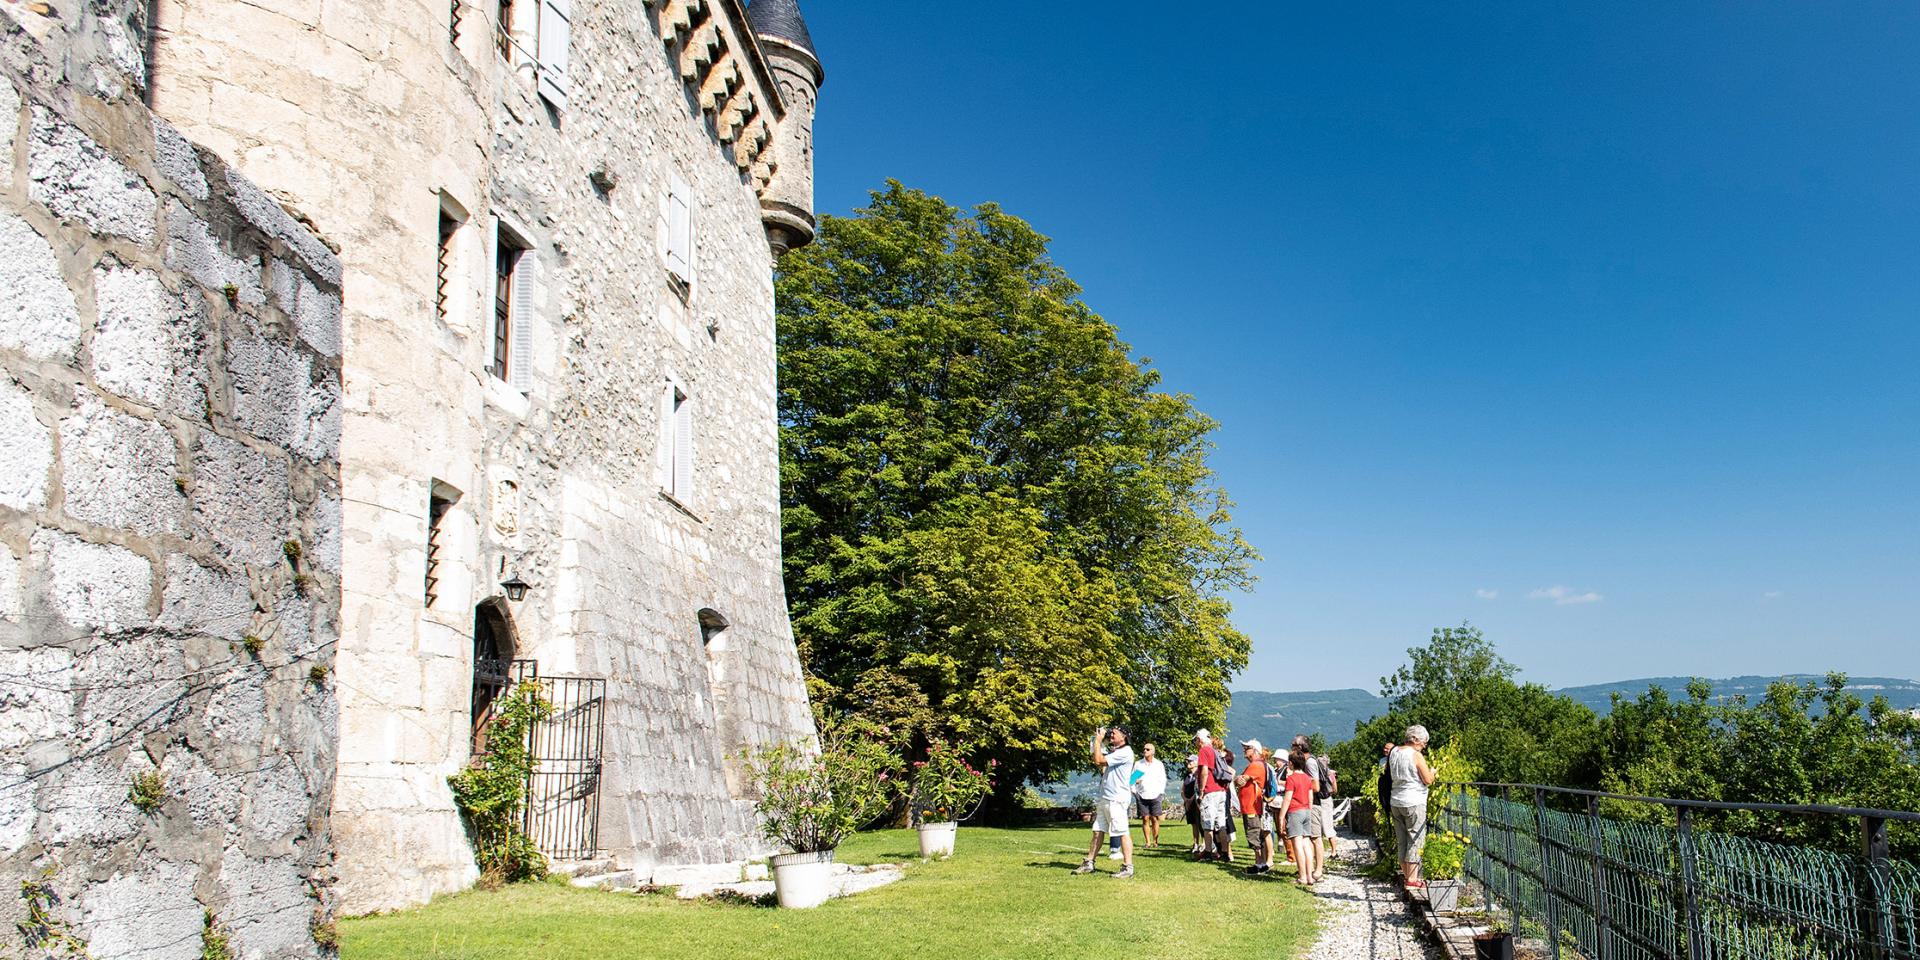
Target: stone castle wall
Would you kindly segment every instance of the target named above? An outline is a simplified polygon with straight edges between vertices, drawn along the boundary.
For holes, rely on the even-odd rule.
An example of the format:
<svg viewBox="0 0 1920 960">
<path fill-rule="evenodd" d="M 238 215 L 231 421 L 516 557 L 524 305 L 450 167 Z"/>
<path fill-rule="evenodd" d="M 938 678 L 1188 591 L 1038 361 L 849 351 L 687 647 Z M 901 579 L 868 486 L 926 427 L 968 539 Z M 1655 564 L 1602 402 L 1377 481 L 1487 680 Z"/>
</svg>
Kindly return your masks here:
<svg viewBox="0 0 1920 960">
<path fill-rule="evenodd" d="M 25 920 L 20 881 L 42 882 L 61 901 L 54 914 L 98 959 L 199 957 L 208 914 L 243 957 L 320 957 L 315 932 L 331 925 L 329 816 L 338 717 L 332 677 L 339 608 L 340 263 L 332 249 L 254 184 L 193 144 L 142 106 L 144 5 L 71 5 L 65 21 L 53 7 L 8 3 L 0 10 L 0 484 L 0 881 L 0 929 Z"/>
<path fill-rule="evenodd" d="M 754 50 L 737 0 L 704 3 L 634 0 L 573 6 L 567 104 L 558 109 L 537 94 L 528 23 L 509 24 L 503 52 L 492 5 L 468 4 L 456 38 L 444 4 L 350 0 L 160 0 L 152 100 L 157 112 L 299 207 L 341 245 L 345 284 L 341 751 L 334 820 L 341 906 L 350 913 L 400 906 L 472 884 L 476 872 L 445 779 L 468 762 L 475 606 L 510 610 L 517 657 L 537 659 L 541 674 L 584 674 L 608 679 L 600 844 L 624 866 L 657 872 L 760 853 L 750 803 L 724 757 L 746 743 L 812 734 L 780 578 L 771 258 L 757 189 L 772 172 L 750 145 L 769 143 L 781 96 Z M 532 297 L 525 391 L 489 374 L 497 226 L 526 245 Z M 695 494 L 678 501 L 663 494 L 660 467 L 670 381 L 692 395 Z M 692 187 L 697 280 L 685 298 L 669 284 L 662 250 L 669 182 L 678 176 Z M 681 76 L 694 33 L 702 50 L 732 49 L 740 86 L 761 108 L 749 124 Z M 422 597 L 432 492 L 455 498 L 440 525 L 436 600 Z M 447 260 L 444 306 L 436 306 L 437 221 L 445 209 L 460 219 Z M 512 572 L 535 586 L 524 602 L 504 602 L 498 583 Z M 702 631 L 700 611 L 715 611 L 727 628 Z"/>
</svg>

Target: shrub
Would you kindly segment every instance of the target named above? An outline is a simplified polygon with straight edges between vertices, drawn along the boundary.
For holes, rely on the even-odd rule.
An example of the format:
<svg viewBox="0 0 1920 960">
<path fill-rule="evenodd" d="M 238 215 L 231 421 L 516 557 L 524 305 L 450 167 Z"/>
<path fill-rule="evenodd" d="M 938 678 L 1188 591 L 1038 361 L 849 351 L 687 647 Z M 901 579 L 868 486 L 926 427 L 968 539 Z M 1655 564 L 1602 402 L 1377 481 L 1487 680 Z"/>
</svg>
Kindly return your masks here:
<svg viewBox="0 0 1920 960">
<path fill-rule="evenodd" d="M 955 746 L 937 739 L 930 743 L 926 759 L 914 763 L 910 800 L 911 814 L 915 823 L 952 821 L 969 818 L 993 786 L 990 772 L 998 762 L 989 759 L 986 771 L 973 767 L 965 758 L 972 748 L 968 745 Z"/>
<path fill-rule="evenodd" d="M 743 755 L 751 777 L 760 792 L 756 802 L 765 837 L 795 852 L 821 852 L 834 849 L 843 839 L 887 811 L 898 795 L 899 782 L 893 775 L 898 761 L 886 729 L 861 721 L 844 719 L 825 722 L 818 746 L 799 739 L 748 751 Z"/>
<path fill-rule="evenodd" d="M 159 770 L 151 770 L 134 775 L 129 791 L 128 800 L 143 813 L 152 813 L 160 807 L 166 798 L 166 786 L 164 776 Z"/>
<path fill-rule="evenodd" d="M 483 887 L 544 878 L 548 864 L 520 823 L 527 786 L 534 760 L 530 746 L 532 727 L 552 714 L 553 708 L 538 680 L 517 683 L 497 703 L 494 715 L 487 727 L 487 749 L 465 770 L 448 778 L 455 800 L 468 823 Z"/>
</svg>

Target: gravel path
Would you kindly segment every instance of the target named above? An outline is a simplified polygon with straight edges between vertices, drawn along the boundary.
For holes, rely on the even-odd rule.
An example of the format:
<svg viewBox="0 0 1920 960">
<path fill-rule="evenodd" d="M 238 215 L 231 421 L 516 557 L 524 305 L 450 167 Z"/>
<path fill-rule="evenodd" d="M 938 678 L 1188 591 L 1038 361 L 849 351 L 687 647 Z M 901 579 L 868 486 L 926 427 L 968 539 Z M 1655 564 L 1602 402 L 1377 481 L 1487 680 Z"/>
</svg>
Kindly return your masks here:
<svg viewBox="0 0 1920 960">
<path fill-rule="evenodd" d="M 1344 834 L 1337 841 L 1335 859 L 1316 894 L 1330 906 L 1321 935 L 1308 956 L 1314 960 L 1405 960 L 1439 958 L 1444 955 L 1428 946 L 1420 935 L 1418 922 L 1393 885 L 1361 879 L 1354 873 L 1376 859 L 1372 842 Z"/>
</svg>

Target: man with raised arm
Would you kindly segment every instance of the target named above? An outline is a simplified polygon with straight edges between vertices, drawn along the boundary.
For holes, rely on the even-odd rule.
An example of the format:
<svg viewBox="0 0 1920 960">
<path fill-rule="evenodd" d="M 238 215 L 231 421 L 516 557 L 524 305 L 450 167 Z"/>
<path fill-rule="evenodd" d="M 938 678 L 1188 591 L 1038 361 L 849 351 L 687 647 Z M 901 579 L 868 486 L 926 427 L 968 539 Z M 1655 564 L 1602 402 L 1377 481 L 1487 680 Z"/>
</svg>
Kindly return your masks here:
<svg viewBox="0 0 1920 960">
<path fill-rule="evenodd" d="M 1133 877 L 1133 850 L 1130 831 L 1130 810 L 1132 799 L 1132 776 L 1135 760 L 1129 741 L 1129 731 L 1123 726 L 1118 725 L 1097 731 L 1091 743 L 1091 761 L 1101 771 L 1100 792 L 1095 807 L 1090 844 L 1085 861 L 1073 873 L 1090 874 L 1096 871 L 1096 858 L 1106 837 L 1111 834 L 1122 837 L 1123 867 L 1114 876 L 1121 879 Z"/>
</svg>

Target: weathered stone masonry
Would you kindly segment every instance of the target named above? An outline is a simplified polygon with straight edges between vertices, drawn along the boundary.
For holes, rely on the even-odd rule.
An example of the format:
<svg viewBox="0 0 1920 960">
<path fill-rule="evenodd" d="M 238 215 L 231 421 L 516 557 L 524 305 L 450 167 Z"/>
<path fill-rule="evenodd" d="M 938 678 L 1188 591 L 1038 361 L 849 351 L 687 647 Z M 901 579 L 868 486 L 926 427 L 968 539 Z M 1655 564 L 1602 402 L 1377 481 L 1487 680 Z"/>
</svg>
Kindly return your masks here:
<svg viewBox="0 0 1920 960">
<path fill-rule="evenodd" d="M 205 914 L 211 914 L 243 957 L 320 957 L 313 930 L 329 924 L 329 810 L 338 730 L 331 671 L 339 611 L 340 262 L 331 248 L 254 185 L 142 106 L 144 31 L 139 4 L 0 4 L 0 353 L 0 882 L 0 930 L 24 918 L 17 883 L 41 877 L 63 901 L 57 913 L 100 959 L 200 957 Z M 150 810 L 132 802 L 138 779 Z"/>
<path fill-rule="evenodd" d="M 780 578 L 772 270 L 776 253 L 811 239 L 811 120 L 820 71 L 792 1 L 665 0 L 539 0 L 451 5 L 380 0 L 158 0 L 152 100 L 158 113 L 299 208 L 340 245 L 345 280 L 340 759 L 333 811 L 338 896 L 347 913 L 399 907 L 472 884 L 477 872 L 445 780 L 469 761 L 480 620 L 515 659 L 537 660 L 540 673 L 605 677 L 607 687 L 598 845 L 621 866 L 658 879 L 763 853 L 749 794 L 727 757 L 744 746 L 813 732 Z M 495 376 L 498 267 L 504 247 L 522 247 L 513 275 L 508 375 Z M 505 600 L 500 583 L 513 574 L 534 585 L 523 602 Z M 675 417 L 689 421 L 691 442 L 676 444 Z M 433 588 L 423 590 L 431 541 Z M 690 219 L 685 249 L 672 237 Z"/>
</svg>

